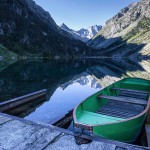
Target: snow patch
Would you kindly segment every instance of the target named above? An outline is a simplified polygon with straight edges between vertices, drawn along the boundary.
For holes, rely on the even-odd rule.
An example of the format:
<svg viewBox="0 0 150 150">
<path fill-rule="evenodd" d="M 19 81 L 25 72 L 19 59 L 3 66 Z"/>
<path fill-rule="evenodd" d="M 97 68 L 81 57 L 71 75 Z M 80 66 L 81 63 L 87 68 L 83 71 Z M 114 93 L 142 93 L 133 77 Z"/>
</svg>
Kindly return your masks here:
<svg viewBox="0 0 150 150">
<path fill-rule="evenodd" d="M 77 31 L 75 31 L 69 28 L 64 24 L 64 23 L 60 25 L 60 28 L 63 29 L 63 30 L 68 32 L 73 35 L 74 38 L 80 40 L 84 42 L 87 42 L 88 41 L 96 35 L 102 28 L 102 26 L 97 26 L 99 25 L 92 26 L 87 29 L 85 29 L 83 28 Z"/>
</svg>

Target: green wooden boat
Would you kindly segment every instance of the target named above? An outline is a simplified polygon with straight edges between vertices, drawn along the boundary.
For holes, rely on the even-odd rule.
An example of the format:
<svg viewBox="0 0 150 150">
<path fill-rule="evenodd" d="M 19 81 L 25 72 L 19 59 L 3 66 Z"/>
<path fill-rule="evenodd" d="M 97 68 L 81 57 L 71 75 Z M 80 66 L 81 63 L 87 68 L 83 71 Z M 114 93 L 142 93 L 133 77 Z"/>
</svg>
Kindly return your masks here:
<svg viewBox="0 0 150 150">
<path fill-rule="evenodd" d="M 147 113 L 150 106 L 150 96 L 149 98 L 150 90 L 150 81 L 144 79 L 134 78 L 126 78 L 119 81 L 105 88 L 93 95 L 89 97 L 77 106 L 74 110 L 73 114 L 74 128 L 79 129 L 90 132 L 92 135 L 97 136 L 103 137 L 108 139 L 131 143 L 135 141 L 139 135 L 141 131 Z"/>
</svg>

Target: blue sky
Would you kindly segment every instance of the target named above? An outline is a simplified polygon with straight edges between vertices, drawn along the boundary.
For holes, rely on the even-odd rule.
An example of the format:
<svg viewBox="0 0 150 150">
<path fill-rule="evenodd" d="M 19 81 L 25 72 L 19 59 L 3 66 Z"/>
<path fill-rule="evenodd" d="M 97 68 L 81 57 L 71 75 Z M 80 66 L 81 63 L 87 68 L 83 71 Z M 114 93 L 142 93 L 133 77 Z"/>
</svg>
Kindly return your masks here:
<svg viewBox="0 0 150 150">
<path fill-rule="evenodd" d="M 52 17 L 58 25 L 65 23 L 68 27 L 73 29 L 76 30 L 83 28 L 87 28 L 92 25 L 104 25 L 107 20 L 116 14 L 123 8 L 127 6 L 133 2 L 136 2 L 140 0 L 35 0 L 36 3 L 41 6 L 47 11 L 51 14 Z"/>
</svg>

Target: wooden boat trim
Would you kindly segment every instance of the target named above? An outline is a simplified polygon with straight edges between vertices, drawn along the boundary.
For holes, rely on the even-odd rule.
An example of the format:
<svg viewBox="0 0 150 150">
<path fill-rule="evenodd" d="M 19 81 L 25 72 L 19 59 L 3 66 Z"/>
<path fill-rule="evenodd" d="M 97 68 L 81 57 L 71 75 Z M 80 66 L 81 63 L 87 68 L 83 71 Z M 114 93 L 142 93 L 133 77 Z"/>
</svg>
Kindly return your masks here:
<svg viewBox="0 0 150 150">
<path fill-rule="evenodd" d="M 148 111 L 150 107 L 150 97 L 149 95 L 149 100 L 148 98 L 146 109 L 145 107 L 144 111 L 137 115 L 133 117 L 127 119 L 121 120 L 123 121 L 119 121 L 112 123 L 99 124 L 95 124 L 91 125 L 80 123 L 78 122 L 76 116 L 76 111 L 80 104 L 81 105 L 85 100 L 86 102 L 86 99 L 84 100 L 76 106 L 73 112 L 74 124 L 75 126 L 78 125 L 92 128 L 93 130 L 93 127 L 100 126 L 108 125 L 112 124 L 116 124 L 129 121 L 137 118 L 143 115 L 147 112 L 148 112 Z M 107 87 L 105 87 L 100 90 L 101 91 Z M 141 79 L 139 78 L 133 78 L 136 79 Z M 92 95 L 90 96 L 92 96 L 96 95 L 94 94 Z M 144 78 L 143 80 L 145 80 Z"/>
</svg>

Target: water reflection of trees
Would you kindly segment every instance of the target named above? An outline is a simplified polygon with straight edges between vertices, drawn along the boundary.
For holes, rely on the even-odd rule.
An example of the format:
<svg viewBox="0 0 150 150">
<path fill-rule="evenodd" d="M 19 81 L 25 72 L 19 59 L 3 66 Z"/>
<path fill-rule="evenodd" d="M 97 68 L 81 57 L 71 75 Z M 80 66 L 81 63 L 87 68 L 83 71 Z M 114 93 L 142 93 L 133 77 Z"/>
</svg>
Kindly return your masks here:
<svg viewBox="0 0 150 150">
<path fill-rule="evenodd" d="M 48 89 L 49 98 L 50 97 L 56 89 L 56 88 L 65 83 L 71 80 L 77 75 L 81 74 L 82 72 L 86 72 L 92 75 L 98 82 L 103 80 L 104 81 L 111 80 L 111 78 L 116 78 L 118 79 L 122 77 L 133 76 L 135 76 L 144 78 L 150 78 L 145 68 L 150 67 L 150 63 L 147 59 L 144 67 L 135 59 L 119 59 L 115 60 L 109 59 L 83 59 L 81 60 L 55 60 L 33 61 L 20 61 L 16 63 L 11 65 L 4 70 L 0 73 L 0 89 L 1 101 L 7 100 L 15 97 L 43 89 Z"/>
</svg>

